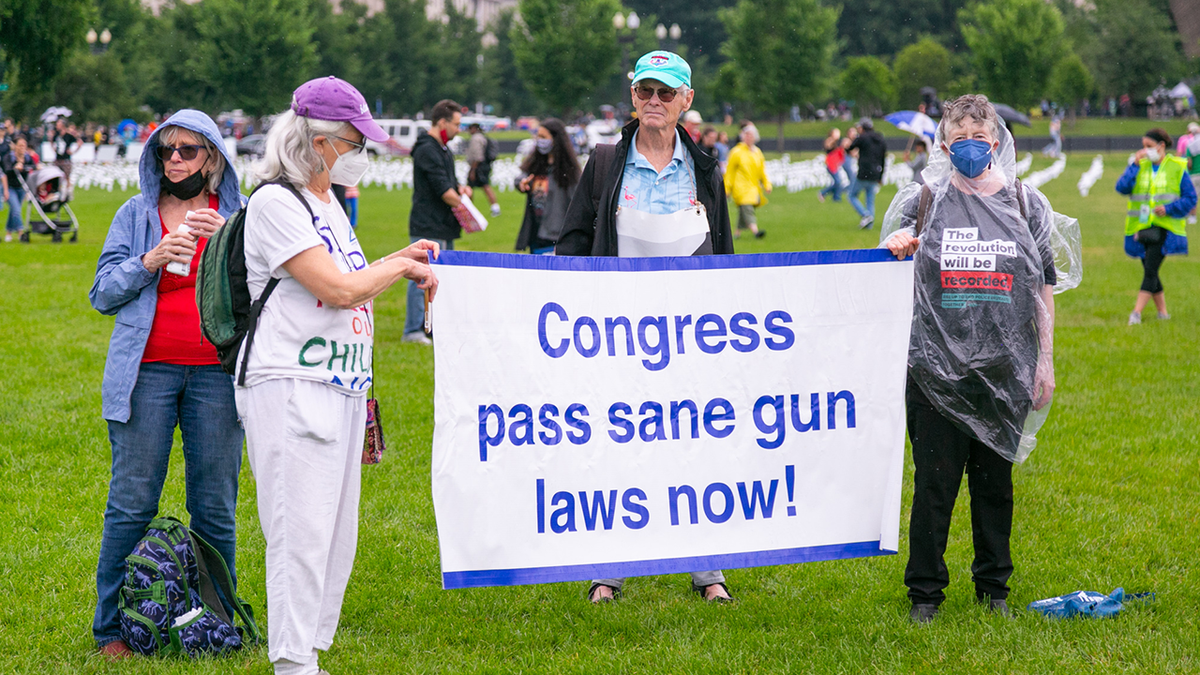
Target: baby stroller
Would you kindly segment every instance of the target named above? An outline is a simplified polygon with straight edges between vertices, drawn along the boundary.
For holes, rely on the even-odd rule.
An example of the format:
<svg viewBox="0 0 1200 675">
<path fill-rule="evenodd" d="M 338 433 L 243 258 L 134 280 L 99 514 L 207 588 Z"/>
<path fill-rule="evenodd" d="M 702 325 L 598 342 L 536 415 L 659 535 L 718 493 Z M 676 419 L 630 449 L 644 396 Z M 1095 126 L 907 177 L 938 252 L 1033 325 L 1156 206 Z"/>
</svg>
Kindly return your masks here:
<svg viewBox="0 0 1200 675">
<path fill-rule="evenodd" d="M 28 183 L 22 176 L 21 183 L 27 197 L 24 209 L 24 228 L 20 235 L 20 242 L 29 243 L 31 234 L 51 235 L 53 242 L 60 243 L 64 234 L 70 234 L 69 242 L 77 242 L 78 220 L 69 205 L 72 197 L 72 190 L 63 172 L 55 166 L 47 166 L 29 174 Z"/>
</svg>

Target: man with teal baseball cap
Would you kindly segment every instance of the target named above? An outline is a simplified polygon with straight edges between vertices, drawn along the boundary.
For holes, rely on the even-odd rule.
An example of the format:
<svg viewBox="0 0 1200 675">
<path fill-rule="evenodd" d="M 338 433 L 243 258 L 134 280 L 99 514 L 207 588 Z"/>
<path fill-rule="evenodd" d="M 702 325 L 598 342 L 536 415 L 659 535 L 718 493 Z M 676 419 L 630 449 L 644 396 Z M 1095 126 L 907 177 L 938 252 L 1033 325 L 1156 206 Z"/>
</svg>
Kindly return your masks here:
<svg viewBox="0 0 1200 675">
<path fill-rule="evenodd" d="M 672 88 L 686 87 L 690 89 L 691 85 L 691 67 L 680 55 L 666 51 L 660 50 L 647 53 L 638 60 L 632 82 L 635 87 L 640 81 L 648 79 L 654 79 Z"/>
<path fill-rule="evenodd" d="M 676 53 L 655 50 L 638 59 L 631 85 L 631 100 L 638 117 L 624 127 L 617 145 L 597 145 L 593 150 L 567 211 L 564 231 L 555 250 L 557 255 L 578 255 L 634 257 L 733 254 L 732 236 L 723 180 L 715 158 L 702 151 L 678 121 L 692 104 L 691 67 Z M 692 588 L 709 602 L 727 602 L 731 600 L 722 571 L 709 569 L 692 572 Z M 620 594 L 624 578 L 595 579 L 587 595 L 592 603 L 610 602 Z"/>
</svg>

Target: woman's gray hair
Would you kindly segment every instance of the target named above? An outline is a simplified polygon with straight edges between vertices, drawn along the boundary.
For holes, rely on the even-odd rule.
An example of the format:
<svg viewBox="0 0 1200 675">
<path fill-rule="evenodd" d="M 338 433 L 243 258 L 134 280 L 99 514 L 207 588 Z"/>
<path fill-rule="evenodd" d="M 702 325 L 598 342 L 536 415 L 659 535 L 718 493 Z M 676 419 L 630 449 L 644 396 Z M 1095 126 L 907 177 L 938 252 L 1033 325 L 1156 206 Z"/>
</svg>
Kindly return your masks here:
<svg viewBox="0 0 1200 675">
<path fill-rule="evenodd" d="M 977 122 L 989 124 L 993 129 L 993 133 L 997 134 L 1001 125 L 995 108 L 986 96 L 981 94 L 968 94 L 944 103 L 942 109 L 942 122 L 947 130 L 958 127 L 969 117 Z"/>
<path fill-rule="evenodd" d="M 183 127 L 169 124 L 159 132 L 158 140 L 161 145 L 175 146 L 180 133 L 187 133 L 199 142 L 205 148 L 208 158 L 201 170 L 209 172 L 206 183 L 207 192 L 214 195 L 219 194 L 219 189 L 222 182 L 227 164 L 224 155 L 203 133 L 195 132 Z M 161 160 L 158 165 L 162 167 Z"/>
<path fill-rule="evenodd" d="M 261 182 L 284 181 L 296 186 L 306 186 L 313 177 L 325 169 L 322 159 L 312 143 L 317 136 L 349 135 L 350 124 L 346 122 L 319 120 L 298 116 L 290 109 L 273 118 L 271 126 L 266 138 L 264 157 L 254 167 L 256 178 Z"/>
</svg>

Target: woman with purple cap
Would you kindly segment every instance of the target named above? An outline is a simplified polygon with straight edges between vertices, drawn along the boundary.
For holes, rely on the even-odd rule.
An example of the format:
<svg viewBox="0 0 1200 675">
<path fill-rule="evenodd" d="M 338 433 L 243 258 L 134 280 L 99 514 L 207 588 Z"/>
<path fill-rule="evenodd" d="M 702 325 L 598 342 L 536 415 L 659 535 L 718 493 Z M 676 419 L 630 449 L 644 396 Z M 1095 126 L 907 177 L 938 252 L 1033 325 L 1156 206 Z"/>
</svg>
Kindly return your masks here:
<svg viewBox="0 0 1200 675">
<path fill-rule="evenodd" d="M 331 191 L 331 185 L 356 186 L 368 167 L 363 139 L 384 142 L 388 135 L 373 121 L 363 96 L 349 83 L 330 77 L 309 81 L 296 89 L 290 109 L 277 117 L 266 138 L 264 158 L 256 170 L 263 185 L 249 199 L 245 224 L 245 251 L 248 287 L 256 300 L 271 284 L 273 291 L 264 304 L 245 371 L 245 381 L 236 388 L 237 407 L 246 431 L 248 457 L 256 480 L 259 515 L 266 545 L 269 656 L 277 675 L 318 674 L 318 650 L 327 650 L 332 643 L 356 550 L 361 461 L 367 415 L 366 394 L 372 382 L 373 299 L 404 278 L 434 293 L 438 282 L 427 262 L 427 253 L 438 254 L 437 244 L 423 240 L 368 265 L 350 222 Z"/>
</svg>

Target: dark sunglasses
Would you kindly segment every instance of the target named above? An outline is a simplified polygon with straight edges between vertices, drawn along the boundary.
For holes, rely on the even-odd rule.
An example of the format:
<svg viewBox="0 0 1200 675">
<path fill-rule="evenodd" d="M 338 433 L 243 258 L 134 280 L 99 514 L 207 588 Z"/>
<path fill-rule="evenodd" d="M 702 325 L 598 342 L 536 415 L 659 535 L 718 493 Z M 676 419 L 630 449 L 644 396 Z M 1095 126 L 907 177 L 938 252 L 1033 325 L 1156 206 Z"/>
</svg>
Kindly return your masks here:
<svg viewBox="0 0 1200 675">
<path fill-rule="evenodd" d="M 634 89 L 637 96 L 640 100 L 647 101 L 651 99 L 656 92 L 659 100 L 664 103 L 671 103 L 678 93 L 677 89 L 667 88 L 660 88 L 656 89 L 651 87 L 639 86 Z"/>
<path fill-rule="evenodd" d="M 205 148 L 203 145 L 188 145 L 173 147 L 166 145 L 160 145 L 156 151 L 159 158 L 164 162 L 170 161 L 173 155 L 178 152 L 182 160 L 186 161 L 190 161 L 196 158 L 200 150 Z"/>
</svg>

